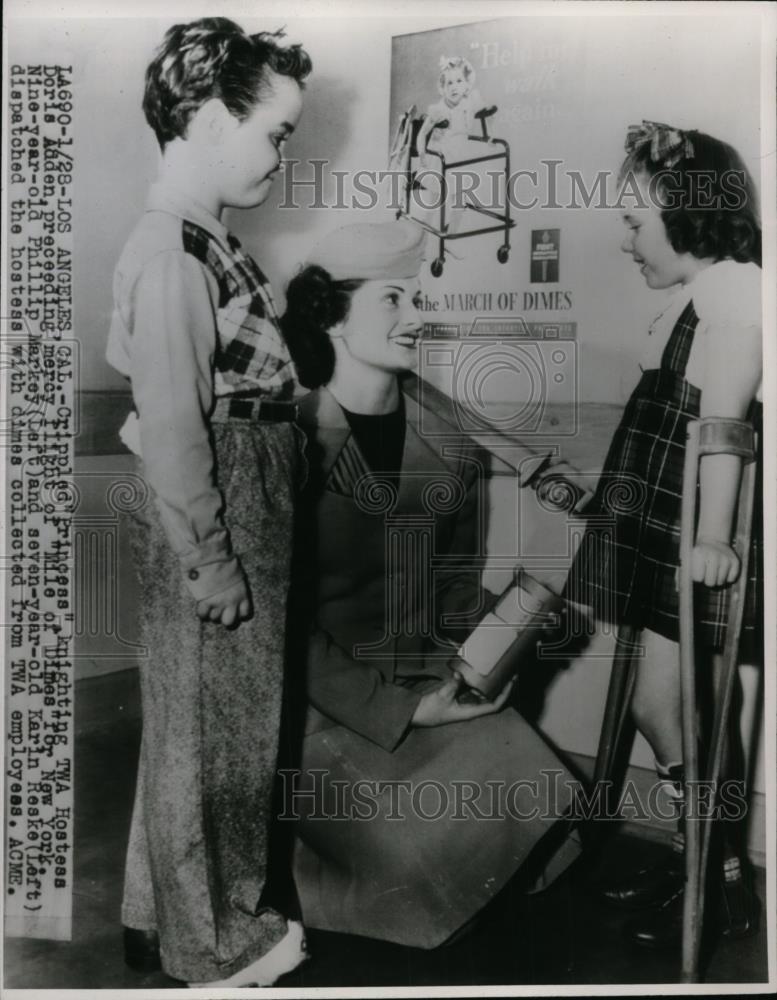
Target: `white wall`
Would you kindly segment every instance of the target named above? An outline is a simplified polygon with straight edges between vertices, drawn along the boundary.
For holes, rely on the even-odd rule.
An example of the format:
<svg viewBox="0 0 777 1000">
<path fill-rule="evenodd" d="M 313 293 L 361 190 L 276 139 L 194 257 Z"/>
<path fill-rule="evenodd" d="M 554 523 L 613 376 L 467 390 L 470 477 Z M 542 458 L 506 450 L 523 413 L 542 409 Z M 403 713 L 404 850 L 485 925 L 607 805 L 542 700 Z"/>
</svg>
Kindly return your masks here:
<svg viewBox="0 0 777 1000">
<path fill-rule="evenodd" d="M 563 155 L 588 176 L 605 167 L 618 169 L 627 124 L 647 118 L 710 131 L 735 144 L 756 173 L 760 170 L 758 84 L 760 66 L 756 26 L 747 5 L 739 5 L 740 16 L 716 17 L 718 4 L 703 15 L 671 16 L 664 12 L 625 19 L 621 14 L 573 19 L 574 34 L 584 40 L 578 98 L 582 119 L 559 130 L 545 129 L 520 165 L 528 167 L 537 156 Z M 75 316 L 83 347 L 82 388 L 118 388 L 123 382 L 103 361 L 104 341 L 110 315 L 112 270 L 123 242 L 141 210 L 146 189 L 156 170 L 157 148 L 140 110 L 143 73 L 149 57 L 173 17 L 156 20 L 132 19 L 46 21 L 14 26 L 10 61 L 73 60 L 76 83 L 76 153 Z M 459 14 L 446 17 L 352 17 L 240 19 L 249 30 L 286 25 L 289 39 L 302 41 L 312 55 L 315 69 L 307 91 L 302 122 L 286 153 L 304 162 L 296 171 L 309 176 L 308 158 L 327 158 L 330 170 L 384 169 L 388 163 L 391 36 L 474 20 Z M 588 210 L 536 211 L 518 219 L 524 232 L 533 226 L 562 226 L 565 265 L 574 297 L 582 357 L 582 399 L 621 403 L 632 386 L 641 333 L 661 302 L 619 250 L 622 225 L 616 212 Z M 226 220 L 261 261 L 281 299 L 283 287 L 316 235 L 347 219 L 349 212 L 334 210 L 279 211 L 281 180 L 265 206 Z M 574 13 L 577 5 L 551 5 L 554 13 Z M 496 7 L 501 16 L 523 5 Z"/>
</svg>

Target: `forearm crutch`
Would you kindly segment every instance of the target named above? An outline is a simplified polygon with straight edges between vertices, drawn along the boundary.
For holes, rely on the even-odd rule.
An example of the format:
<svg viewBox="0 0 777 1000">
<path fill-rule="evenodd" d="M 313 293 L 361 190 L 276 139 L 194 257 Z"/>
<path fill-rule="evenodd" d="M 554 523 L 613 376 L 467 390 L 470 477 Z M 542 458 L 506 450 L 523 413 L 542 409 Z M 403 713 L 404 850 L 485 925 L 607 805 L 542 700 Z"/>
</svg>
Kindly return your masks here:
<svg viewBox="0 0 777 1000">
<path fill-rule="evenodd" d="M 688 423 L 682 498 L 679 582 L 681 696 L 682 700 L 682 729 L 686 811 L 685 850 L 686 881 L 684 898 L 682 948 L 682 982 L 698 982 L 700 950 L 704 921 L 705 889 L 715 802 L 738 662 L 738 653 L 746 593 L 755 483 L 755 436 L 752 426 L 744 420 L 710 417 Z M 712 799 L 704 817 L 700 815 L 698 795 L 700 777 L 697 743 L 692 557 L 695 540 L 698 475 L 701 457 L 712 454 L 728 454 L 739 456 L 743 463 L 737 508 L 737 519 L 734 545 L 740 560 L 739 576 L 731 588 L 720 688 L 717 694 L 706 776 L 712 791 Z"/>
<path fill-rule="evenodd" d="M 636 677 L 635 670 L 635 661 L 642 631 L 632 625 L 621 625 L 618 630 L 594 772 L 594 789 L 604 788 L 607 798 L 615 792 L 609 787 L 614 776 L 615 766 L 621 751 L 625 727 Z"/>
</svg>

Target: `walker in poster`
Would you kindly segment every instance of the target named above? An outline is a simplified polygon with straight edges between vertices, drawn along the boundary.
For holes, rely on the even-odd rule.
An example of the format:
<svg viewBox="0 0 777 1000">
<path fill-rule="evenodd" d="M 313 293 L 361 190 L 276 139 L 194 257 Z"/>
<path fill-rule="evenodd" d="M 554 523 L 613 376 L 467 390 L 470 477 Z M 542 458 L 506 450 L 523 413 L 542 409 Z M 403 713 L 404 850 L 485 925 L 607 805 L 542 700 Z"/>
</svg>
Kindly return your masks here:
<svg viewBox="0 0 777 1000">
<path fill-rule="evenodd" d="M 484 206 L 475 198 L 467 198 L 464 184 L 457 183 L 469 175 L 463 172 L 463 168 L 490 162 L 501 170 L 505 191 L 510 173 L 510 146 L 506 140 L 489 134 L 488 121 L 497 111 L 496 105 L 486 106 L 474 88 L 475 71 L 468 59 L 441 56 L 438 88 L 442 99 L 430 106 L 427 114 L 416 117 L 414 105 L 401 116 L 391 157 L 393 163 L 400 160 L 404 174 L 404 205 L 396 214 L 416 218 L 438 241 L 438 253 L 431 265 L 431 274 L 438 278 L 443 272 L 447 241 L 466 239 L 488 233 L 502 233 L 502 241 L 495 254 L 499 263 L 507 263 L 510 251 L 510 230 L 516 225 L 510 214 L 510 201 L 505 197 L 503 212 Z M 439 184 L 439 195 L 429 212 L 422 212 L 422 216 L 440 212 L 433 225 L 413 214 L 414 201 L 420 201 L 420 193 L 426 190 L 430 174 Z M 461 215 L 467 210 L 493 219 L 497 223 L 459 231 Z M 439 162 L 435 173 L 433 157 Z M 477 122 L 481 133 L 474 133 Z"/>
</svg>

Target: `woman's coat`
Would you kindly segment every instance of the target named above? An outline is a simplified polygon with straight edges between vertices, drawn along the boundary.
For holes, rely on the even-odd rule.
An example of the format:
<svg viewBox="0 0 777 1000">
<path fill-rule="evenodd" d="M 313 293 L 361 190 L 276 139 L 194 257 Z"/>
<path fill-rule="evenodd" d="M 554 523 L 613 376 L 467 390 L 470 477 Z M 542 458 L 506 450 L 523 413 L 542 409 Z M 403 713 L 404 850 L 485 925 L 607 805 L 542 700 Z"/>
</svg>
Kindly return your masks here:
<svg viewBox="0 0 777 1000">
<path fill-rule="evenodd" d="M 422 694 L 447 679 L 456 648 L 495 600 L 479 583 L 485 554 L 485 456 L 428 408 L 404 397 L 407 424 L 401 472 L 393 477 L 370 472 L 351 432 L 344 412 L 329 391 L 321 388 L 301 401 L 302 423 L 308 435 L 309 485 L 301 517 L 300 580 L 292 631 L 306 647 L 308 704 L 300 775 L 285 775 L 286 814 L 300 817 L 293 865 L 305 922 L 309 927 L 364 935 L 429 949 L 441 943 L 481 909 L 532 855 L 523 875 L 530 881 L 555 878 L 578 853 L 577 841 L 558 820 L 571 803 L 575 781 L 541 737 L 511 708 L 474 720 L 431 728 L 410 728 L 409 723 Z"/>
</svg>

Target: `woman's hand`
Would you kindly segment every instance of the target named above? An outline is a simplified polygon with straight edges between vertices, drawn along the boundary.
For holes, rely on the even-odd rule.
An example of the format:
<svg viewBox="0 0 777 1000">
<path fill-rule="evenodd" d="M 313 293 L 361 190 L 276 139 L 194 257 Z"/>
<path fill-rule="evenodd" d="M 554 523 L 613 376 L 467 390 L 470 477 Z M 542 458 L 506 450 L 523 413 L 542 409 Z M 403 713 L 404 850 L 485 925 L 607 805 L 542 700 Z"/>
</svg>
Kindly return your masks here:
<svg viewBox="0 0 777 1000">
<path fill-rule="evenodd" d="M 740 562 L 739 558 L 730 545 L 716 539 L 699 535 L 696 540 L 692 555 L 692 577 L 695 582 L 711 587 L 734 583 L 740 573 Z"/>
<path fill-rule="evenodd" d="M 513 687 L 514 679 L 510 680 L 496 699 L 491 702 L 486 701 L 478 704 L 468 703 L 458 703 L 457 698 L 462 682 L 461 676 L 454 670 L 453 677 L 437 688 L 423 695 L 411 719 L 411 725 L 415 727 L 431 727 L 468 720 L 497 712 L 503 707 Z"/>
</svg>

